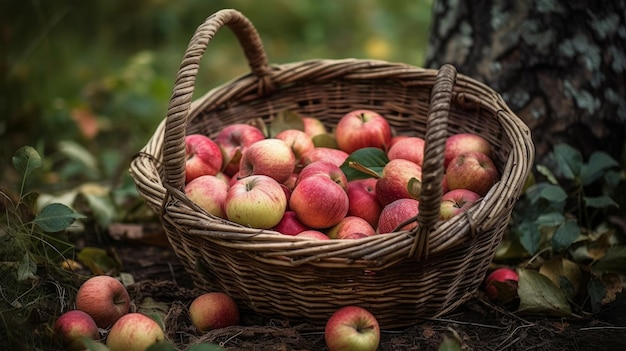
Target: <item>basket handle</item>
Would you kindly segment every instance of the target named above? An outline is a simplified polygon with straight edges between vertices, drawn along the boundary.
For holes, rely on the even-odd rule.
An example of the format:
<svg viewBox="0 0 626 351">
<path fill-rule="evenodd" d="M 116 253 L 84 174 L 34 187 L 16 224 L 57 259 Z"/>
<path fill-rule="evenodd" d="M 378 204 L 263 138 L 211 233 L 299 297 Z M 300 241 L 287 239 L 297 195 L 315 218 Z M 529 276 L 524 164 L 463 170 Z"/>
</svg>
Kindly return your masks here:
<svg viewBox="0 0 626 351">
<path fill-rule="evenodd" d="M 431 91 L 430 102 L 427 119 L 424 152 L 424 159 L 422 167 L 422 183 L 417 220 L 418 224 L 414 241 L 408 256 L 418 259 L 427 259 L 429 250 L 428 239 L 439 218 L 441 198 L 443 194 L 441 185 L 444 173 L 444 153 L 447 135 L 448 118 L 451 104 L 453 87 L 456 81 L 457 73 L 455 66 L 445 63 L 439 70 Z"/>
<path fill-rule="evenodd" d="M 174 88 L 169 102 L 164 133 L 163 156 L 165 183 L 175 189 L 183 190 L 185 181 L 185 140 L 187 119 L 191 105 L 199 63 L 209 43 L 220 28 L 226 25 L 233 31 L 243 50 L 252 73 L 259 78 L 259 91 L 270 91 L 272 87 L 269 77 L 269 68 L 267 59 L 260 36 L 251 22 L 240 12 L 230 9 L 225 9 L 217 12 L 210 16 L 197 29 L 189 43 L 176 76 Z"/>
</svg>

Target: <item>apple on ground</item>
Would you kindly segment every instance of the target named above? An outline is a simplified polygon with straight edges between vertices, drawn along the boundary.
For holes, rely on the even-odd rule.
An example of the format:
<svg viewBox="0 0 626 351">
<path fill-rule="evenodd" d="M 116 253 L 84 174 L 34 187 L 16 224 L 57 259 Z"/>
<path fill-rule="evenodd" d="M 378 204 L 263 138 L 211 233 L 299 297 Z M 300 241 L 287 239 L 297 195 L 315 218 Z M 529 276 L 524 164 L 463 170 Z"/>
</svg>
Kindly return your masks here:
<svg viewBox="0 0 626 351">
<path fill-rule="evenodd" d="M 372 313 L 366 309 L 358 306 L 350 305 L 338 309 L 328 320 L 325 326 L 324 335 L 325 341 L 327 346 L 330 351 L 373 351 L 377 349 L 380 341 L 380 328 L 378 322 Z"/>
<path fill-rule="evenodd" d="M 330 240 L 330 239 L 327 235 L 320 231 L 311 229 L 310 229 L 303 231 L 295 235 L 296 237 L 307 238 L 317 240 Z"/>
<path fill-rule="evenodd" d="M 420 166 L 411 161 L 403 159 L 395 159 L 389 161 L 383 169 L 382 174 L 376 183 L 376 194 L 379 201 L 383 207 L 400 198 L 410 198 L 419 199 L 419 195 L 421 191 L 422 170 Z"/>
<path fill-rule="evenodd" d="M 212 175 L 205 175 L 194 179 L 185 186 L 184 190 L 188 198 L 212 215 L 222 218 L 226 218 L 223 207 L 228 191 L 229 186 L 224 180 Z"/>
<path fill-rule="evenodd" d="M 289 208 L 295 212 L 299 220 L 305 225 L 313 229 L 329 228 L 337 224 L 346 216 L 349 206 L 349 202 L 346 191 L 341 186 L 326 175 L 311 175 L 299 181 L 292 192 L 289 204 Z"/>
<path fill-rule="evenodd" d="M 488 298 L 492 301 L 497 301 L 501 303 L 505 303 L 517 297 L 517 290 L 519 278 L 517 272 L 510 268 L 506 267 L 502 267 L 495 270 L 486 277 L 485 284 L 485 292 Z"/>
<path fill-rule="evenodd" d="M 287 208 L 287 199 L 283 187 L 274 179 L 265 175 L 252 175 L 239 180 L 228 189 L 227 196 L 224 202 L 224 211 L 228 220 L 254 228 L 267 229 L 274 227 L 280 222 Z"/>
<path fill-rule="evenodd" d="M 304 127 L 304 132 L 312 138 L 317 135 L 326 134 L 327 132 L 326 128 L 322 121 L 314 117 L 303 117 L 302 119 Z"/>
<path fill-rule="evenodd" d="M 337 239 L 356 238 L 374 235 L 376 234 L 376 230 L 364 219 L 360 217 L 354 216 L 345 216 L 339 223 L 332 227 L 328 229 L 327 234 L 329 238 L 333 239 Z"/>
<path fill-rule="evenodd" d="M 190 317 L 193 325 L 201 332 L 204 332 L 215 329 L 219 329 L 239 324 L 240 318 L 238 306 L 234 300 L 228 294 L 221 292 L 208 292 L 196 297 L 192 302 L 189 308 Z"/>
<path fill-rule="evenodd" d="M 452 159 L 463 153 L 474 151 L 483 153 L 489 157 L 492 157 L 492 152 L 491 147 L 488 141 L 480 135 L 469 133 L 460 133 L 449 136 L 446 140 L 444 155 L 444 167 L 448 167 Z"/>
<path fill-rule="evenodd" d="M 447 220 L 457 215 L 466 211 L 474 205 L 481 197 L 481 196 L 471 190 L 461 189 L 457 189 L 446 192 L 442 196 L 440 206 L 440 220 Z"/>
<path fill-rule="evenodd" d="M 407 137 L 399 140 L 390 147 L 387 153 L 389 160 L 396 159 L 405 159 L 411 161 L 415 163 L 421 167 L 423 163 L 424 157 L 424 148 L 425 142 L 423 138 L 417 137 Z"/>
<path fill-rule="evenodd" d="M 286 210 L 283 217 L 277 225 L 272 229 L 283 234 L 288 235 L 296 235 L 310 228 L 305 225 L 299 221 L 295 212 L 290 210 Z"/>
<path fill-rule="evenodd" d="M 76 296 L 76 305 L 77 309 L 89 314 L 100 328 L 108 328 L 121 317 L 129 312 L 130 306 L 130 297 L 127 290 L 121 282 L 115 278 L 105 275 L 91 277 L 83 283 L 79 289 Z"/>
<path fill-rule="evenodd" d="M 77 310 L 73 310 L 64 313 L 56 320 L 53 328 L 55 338 L 63 347 L 66 350 L 75 351 L 84 350 L 87 348 L 82 338 L 89 338 L 95 340 L 99 339 L 100 335 L 98 327 L 92 317 L 83 311 Z"/>
<path fill-rule="evenodd" d="M 192 134 L 185 137 L 186 154 L 185 171 L 185 181 L 188 182 L 202 175 L 215 175 L 220 172 L 223 164 L 222 154 L 218 145 L 210 138 L 201 134 Z"/>
<path fill-rule="evenodd" d="M 379 221 L 377 231 L 380 234 L 390 233 L 396 230 L 401 231 L 414 229 L 417 225 L 416 221 L 407 224 L 400 228 L 396 229 L 399 225 L 412 218 L 417 216 L 419 212 L 419 201 L 411 198 L 403 198 L 394 201 L 383 208 Z"/>
<path fill-rule="evenodd" d="M 452 160 L 446 169 L 445 175 L 447 187 L 451 190 L 458 189 L 463 189 L 470 190 L 482 196 L 484 196 L 498 179 L 498 172 L 492 160 L 485 154 L 478 152 L 468 152 L 459 155 Z"/>
<path fill-rule="evenodd" d="M 232 177 L 239 170 L 239 166 L 241 155 L 244 149 L 258 141 L 265 139 L 263 132 L 258 128 L 248 124 L 238 123 L 228 125 L 220 130 L 214 139 L 216 143 L 221 149 L 225 166 L 223 172 Z"/>
<path fill-rule="evenodd" d="M 379 114 L 369 110 L 359 109 L 350 112 L 343 116 L 336 125 L 335 134 L 339 148 L 349 154 L 359 149 L 367 147 L 374 147 L 384 149 L 390 144 L 391 138 L 391 128 L 387 120 Z"/>
<path fill-rule="evenodd" d="M 239 177 L 246 177 L 252 175 L 265 175 L 275 179 L 278 183 L 282 183 L 288 180 L 294 172 L 296 160 L 291 148 L 284 141 L 277 139 L 264 139 L 253 144 L 244 149 L 241 157 L 239 169 Z"/>
<path fill-rule="evenodd" d="M 154 320 L 145 314 L 133 312 L 122 316 L 112 327 L 109 332 L 106 340 L 106 344 L 110 351 L 144 351 L 150 346 L 158 342 L 165 340 L 165 335 L 160 325 Z"/>
<path fill-rule="evenodd" d="M 382 210 L 382 207 L 376 195 L 376 178 L 367 178 L 363 179 L 356 179 L 348 182 L 346 190 L 349 200 L 349 207 L 347 215 L 360 217 L 366 220 L 373 228 L 377 227 L 380 214 Z"/>
<path fill-rule="evenodd" d="M 340 167 L 333 163 L 324 161 L 316 161 L 309 164 L 303 168 L 300 172 L 298 177 L 296 181 L 296 186 L 301 181 L 309 177 L 317 175 L 325 176 L 329 178 L 339 185 L 342 189 L 347 190 L 347 178 L 345 174 Z"/>
<path fill-rule="evenodd" d="M 300 161 L 301 166 L 306 166 L 311 163 L 317 161 L 324 161 L 332 163 L 338 166 L 341 166 L 349 156 L 349 154 L 342 150 L 325 147 L 317 147 L 303 155 Z"/>
<path fill-rule="evenodd" d="M 275 139 L 283 140 L 291 149 L 296 159 L 297 163 L 305 153 L 311 150 L 315 147 L 312 138 L 303 131 L 295 129 L 288 129 L 282 131 L 275 135 Z"/>
</svg>

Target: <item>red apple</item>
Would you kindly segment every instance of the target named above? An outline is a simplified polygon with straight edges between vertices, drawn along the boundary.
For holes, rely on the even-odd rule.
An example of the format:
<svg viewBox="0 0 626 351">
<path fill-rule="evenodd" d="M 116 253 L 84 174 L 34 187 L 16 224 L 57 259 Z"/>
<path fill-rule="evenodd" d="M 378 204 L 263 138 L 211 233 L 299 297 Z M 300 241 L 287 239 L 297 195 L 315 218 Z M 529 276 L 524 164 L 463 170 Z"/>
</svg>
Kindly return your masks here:
<svg viewBox="0 0 626 351">
<path fill-rule="evenodd" d="M 108 328 L 121 317 L 129 312 L 130 306 L 130 297 L 124 285 L 118 280 L 110 276 L 102 275 L 92 277 L 83 283 L 79 289 L 76 296 L 76 305 L 77 309 L 89 314 L 100 328 Z"/>
<path fill-rule="evenodd" d="M 381 234 L 393 232 L 400 224 L 418 215 L 419 211 L 419 201 L 414 199 L 406 198 L 402 198 L 394 201 L 383 208 L 379 221 L 377 232 Z M 417 226 L 417 222 L 412 222 L 398 229 L 398 231 L 409 230 L 414 228 Z"/>
<path fill-rule="evenodd" d="M 144 351 L 150 346 L 165 339 L 164 333 L 160 325 L 147 315 L 140 313 L 128 313 L 115 322 L 109 332 L 106 340 L 106 344 L 110 351 Z"/>
<path fill-rule="evenodd" d="M 351 238 L 358 237 L 370 236 L 376 233 L 375 229 L 364 219 L 359 217 L 353 216 L 346 216 L 337 224 L 329 229 L 327 232 L 328 237 L 332 239 L 345 239 L 350 236 Z M 353 235 L 355 234 L 364 234 L 362 235 Z"/>
<path fill-rule="evenodd" d="M 64 313 L 57 319 L 53 327 L 54 331 L 55 340 L 59 341 L 64 350 L 84 350 L 87 348 L 82 338 L 89 338 L 95 340 L 99 339 L 100 335 L 98 327 L 92 317 L 83 311 L 77 310 L 73 310 Z"/>
<path fill-rule="evenodd" d="M 283 217 L 277 225 L 272 229 L 283 234 L 288 235 L 295 235 L 299 233 L 309 229 L 308 227 L 298 220 L 296 213 L 289 210 L 284 213 Z"/>
<path fill-rule="evenodd" d="M 239 173 L 239 177 L 246 177 L 252 175 L 265 175 L 275 179 L 279 184 L 287 181 L 294 172 L 296 161 L 295 157 L 290 147 L 284 141 L 277 139 L 263 139 L 249 146 L 243 151 L 240 162 Z"/>
<path fill-rule="evenodd" d="M 189 308 L 190 317 L 193 325 L 201 332 L 204 332 L 215 329 L 219 329 L 239 324 L 240 318 L 238 306 L 234 300 L 228 294 L 221 292 L 209 292 L 196 297 L 192 302 Z"/>
<path fill-rule="evenodd" d="M 338 184 L 329 177 L 324 175 L 311 175 L 298 182 L 291 195 L 289 206 L 297 215 L 298 219 L 304 224 L 314 229 L 328 228 L 338 223 L 346 216 L 349 205 L 349 201 L 345 190 Z"/>
<path fill-rule="evenodd" d="M 377 227 L 380 214 L 382 210 L 382 207 L 376 195 L 376 178 L 368 178 L 364 179 L 356 179 L 348 182 L 346 191 L 349 199 L 349 209 L 347 215 L 360 217 L 366 220 L 373 228 Z"/>
<path fill-rule="evenodd" d="M 466 211 L 473 206 L 475 202 L 479 200 L 481 196 L 472 191 L 464 189 L 454 189 L 442 195 L 440 206 L 440 220 L 447 220 L 457 215 Z"/>
<path fill-rule="evenodd" d="M 516 297 L 519 278 L 518 274 L 510 268 L 504 267 L 502 268 L 498 268 L 488 275 L 485 281 L 485 292 L 490 300 L 495 301 L 506 302 Z"/>
<path fill-rule="evenodd" d="M 394 201 L 401 198 L 410 198 L 419 199 L 419 195 L 421 188 L 422 171 L 421 167 L 414 162 L 402 159 L 395 159 L 389 161 L 383 169 L 382 174 L 376 183 L 376 196 L 383 207 Z M 413 186 L 410 191 L 409 185 Z"/>
<path fill-rule="evenodd" d="M 215 137 L 215 142 L 221 149 L 225 166 L 224 171 L 227 175 L 232 176 L 239 170 L 239 166 L 241 155 L 244 149 L 258 141 L 266 138 L 260 129 L 251 125 L 240 123 L 235 123 L 222 128 Z"/>
<path fill-rule="evenodd" d="M 422 167 L 424 156 L 424 146 L 425 142 L 424 139 L 417 137 L 408 137 L 398 141 L 390 147 L 387 153 L 389 160 L 396 159 L 405 159 L 413 162 Z"/>
<path fill-rule="evenodd" d="M 329 240 L 330 238 L 325 234 L 317 230 L 310 229 L 299 233 L 294 236 L 299 237 L 300 237 L 312 239 L 317 240 Z"/>
<path fill-rule="evenodd" d="M 188 198 L 197 204 L 207 212 L 215 216 L 222 218 L 226 218 L 223 207 L 228 191 L 229 185 L 224 180 L 217 177 L 217 176 L 206 175 L 195 178 L 185 186 L 185 192 Z"/>
<path fill-rule="evenodd" d="M 280 132 L 274 137 L 277 139 L 282 140 L 289 146 L 290 146 L 295 157 L 297 163 L 301 159 L 302 155 L 311 150 L 315 147 L 312 138 L 303 131 L 295 129 L 288 129 Z"/>
<path fill-rule="evenodd" d="M 303 167 L 315 161 L 324 161 L 332 163 L 338 166 L 341 166 L 349 156 L 349 154 L 341 150 L 324 147 L 317 147 L 302 156 L 300 163 Z"/>
<path fill-rule="evenodd" d="M 386 119 L 376 112 L 362 109 L 358 109 L 350 112 L 343 116 L 339 121 L 335 129 L 336 140 L 339 148 L 349 154 L 361 148 L 370 147 L 376 147 L 384 150 L 390 143 L 391 139 L 391 127 Z"/>
<path fill-rule="evenodd" d="M 304 132 L 312 138 L 317 135 L 326 134 L 327 132 L 326 128 L 321 120 L 313 117 L 303 117 L 302 119 L 304 127 Z"/>
<path fill-rule="evenodd" d="M 394 135 L 396 136 L 392 136 L 390 143 L 388 146 L 387 151 L 394 145 L 401 140 L 408 138 L 410 137 L 407 135 Z"/>
<path fill-rule="evenodd" d="M 452 159 L 461 154 L 472 151 L 480 152 L 490 157 L 492 156 L 492 151 L 489 142 L 480 135 L 469 133 L 461 133 L 452 135 L 446 139 L 445 151 L 444 152 L 444 168 L 448 166 Z"/>
<path fill-rule="evenodd" d="M 479 152 L 469 152 L 457 156 L 451 161 L 446 170 L 445 176 L 447 185 L 450 190 L 459 189 L 463 189 L 470 190 L 482 196 L 484 196 L 498 179 L 498 172 L 494 164 L 490 158 L 484 154 Z"/>
<path fill-rule="evenodd" d="M 329 351 L 373 351 L 377 349 L 380 341 L 380 328 L 377 320 L 369 311 L 361 307 L 352 305 L 343 307 L 336 311 L 328 320 L 326 324 L 324 333 L 325 341 Z"/>
<path fill-rule="evenodd" d="M 294 188 L 299 175 L 298 173 L 292 173 L 292 174 L 286 181 L 282 183 L 287 189 L 292 190 Z"/>
<path fill-rule="evenodd" d="M 309 177 L 316 175 L 320 175 L 325 176 L 329 178 L 339 185 L 340 185 L 343 190 L 347 189 L 347 179 L 345 174 L 340 168 L 340 167 L 332 163 L 324 161 L 316 161 L 309 164 L 303 168 L 300 172 L 298 177 L 296 181 L 296 186 L 301 181 Z"/>
<path fill-rule="evenodd" d="M 217 144 L 207 136 L 199 134 L 193 134 L 185 137 L 186 152 L 185 175 L 186 183 L 202 175 L 215 175 L 220 172 L 223 164 L 222 154 Z"/>
<path fill-rule="evenodd" d="M 227 219 L 237 223 L 255 228 L 266 229 L 272 228 L 279 223 L 282 218 L 287 206 L 287 201 L 284 188 L 276 180 L 265 175 L 252 175 L 241 179 L 231 186 L 224 202 L 224 209 Z"/>
</svg>

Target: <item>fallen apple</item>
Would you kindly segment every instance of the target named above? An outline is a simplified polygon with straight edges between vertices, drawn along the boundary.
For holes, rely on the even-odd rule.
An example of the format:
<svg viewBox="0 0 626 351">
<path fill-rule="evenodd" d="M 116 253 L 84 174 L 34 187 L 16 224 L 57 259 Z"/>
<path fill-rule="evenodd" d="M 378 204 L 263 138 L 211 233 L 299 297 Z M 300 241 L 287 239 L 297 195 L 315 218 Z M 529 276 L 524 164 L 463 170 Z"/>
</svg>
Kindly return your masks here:
<svg viewBox="0 0 626 351">
<path fill-rule="evenodd" d="M 97 341 L 100 337 L 99 329 L 92 317 L 83 311 L 77 310 L 71 310 L 61 315 L 55 322 L 53 329 L 55 338 L 64 349 L 72 351 L 84 350 L 87 348 L 82 338 L 89 338 Z"/>
<path fill-rule="evenodd" d="M 190 317 L 193 325 L 201 332 L 204 332 L 215 329 L 219 329 L 238 324 L 240 319 L 239 310 L 235 301 L 228 295 L 222 292 L 208 292 L 196 297 L 192 302 L 189 308 Z"/>
<path fill-rule="evenodd" d="M 513 269 L 507 267 L 503 267 L 495 270 L 489 274 L 485 280 L 485 293 L 491 301 L 505 302 L 509 301 L 517 296 L 517 291 L 519 276 Z"/>
<path fill-rule="evenodd" d="M 369 311 L 362 307 L 350 305 L 341 308 L 334 312 L 325 325 L 324 336 L 327 347 L 331 351 L 372 351 L 376 350 L 380 342 L 380 328 L 377 320 Z"/>
<path fill-rule="evenodd" d="M 91 277 L 83 283 L 79 289 L 76 296 L 76 305 L 77 309 L 89 314 L 100 328 L 108 328 L 121 317 L 129 312 L 130 306 L 130 297 L 127 290 L 121 282 L 115 278 L 105 275 Z"/>
<path fill-rule="evenodd" d="M 155 343 L 165 340 L 165 335 L 160 325 L 147 315 L 140 313 L 133 312 L 122 316 L 111 328 L 107 336 L 106 345 L 110 351 L 143 351 Z"/>
</svg>

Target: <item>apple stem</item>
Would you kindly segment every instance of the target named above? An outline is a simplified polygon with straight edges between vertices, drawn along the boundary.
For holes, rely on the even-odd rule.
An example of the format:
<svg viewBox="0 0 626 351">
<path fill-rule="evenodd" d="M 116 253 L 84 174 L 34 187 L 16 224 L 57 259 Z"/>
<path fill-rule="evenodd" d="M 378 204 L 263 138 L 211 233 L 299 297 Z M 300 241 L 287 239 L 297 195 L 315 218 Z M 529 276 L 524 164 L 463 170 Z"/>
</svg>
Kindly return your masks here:
<svg viewBox="0 0 626 351">
<path fill-rule="evenodd" d="M 381 178 L 380 177 L 376 172 L 366 167 L 355 161 L 348 161 L 348 166 L 357 170 L 361 172 L 369 175 L 377 179 Z"/>
</svg>

